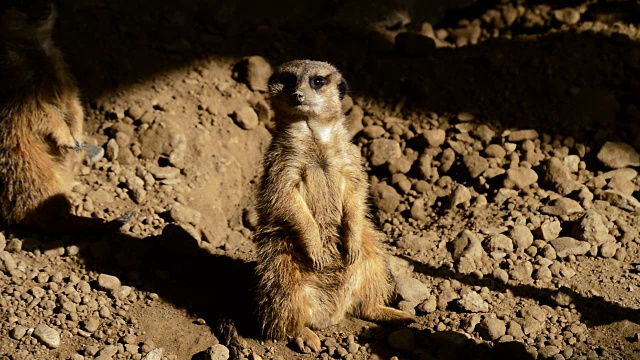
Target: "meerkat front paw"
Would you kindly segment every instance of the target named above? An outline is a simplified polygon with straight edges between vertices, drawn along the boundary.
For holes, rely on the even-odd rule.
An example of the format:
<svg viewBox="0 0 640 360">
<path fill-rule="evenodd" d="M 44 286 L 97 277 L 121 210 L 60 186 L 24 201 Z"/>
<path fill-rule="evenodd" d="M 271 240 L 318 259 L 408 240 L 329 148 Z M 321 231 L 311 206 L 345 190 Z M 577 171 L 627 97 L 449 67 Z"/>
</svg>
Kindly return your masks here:
<svg viewBox="0 0 640 360">
<path fill-rule="evenodd" d="M 79 152 L 83 150 L 84 148 L 84 143 L 81 141 L 74 139 L 74 143 L 72 147 L 71 147 L 74 151 Z"/>
<path fill-rule="evenodd" d="M 355 241 L 350 241 L 345 244 L 344 251 L 344 256 L 345 262 L 349 265 L 350 265 L 354 264 L 359 257 L 360 255 L 360 243 Z"/>
<path fill-rule="evenodd" d="M 308 251 L 308 255 L 311 261 L 312 265 L 312 267 L 316 270 L 321 270 L 327 264 L 328 260 L 328 258 L 326 252 L 321 248 L 323 247 L 316 247 L 318 248 L 309 249 Z"/>
</svg>

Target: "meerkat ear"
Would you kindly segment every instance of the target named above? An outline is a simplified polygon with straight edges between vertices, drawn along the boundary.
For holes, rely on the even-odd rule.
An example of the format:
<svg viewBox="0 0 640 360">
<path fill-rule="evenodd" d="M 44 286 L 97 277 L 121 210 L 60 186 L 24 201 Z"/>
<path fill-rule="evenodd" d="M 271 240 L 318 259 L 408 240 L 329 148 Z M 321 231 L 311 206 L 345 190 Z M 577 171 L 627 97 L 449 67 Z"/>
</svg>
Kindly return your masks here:
<svg viewBox="0 0 640 360">
<path fill-rule="evenodd" d="M 348 91 L 348 85 L 345 79 L 342 78 L 339 83 L 338 86 L 340 100 L 344 99 Z"/>
</svg>

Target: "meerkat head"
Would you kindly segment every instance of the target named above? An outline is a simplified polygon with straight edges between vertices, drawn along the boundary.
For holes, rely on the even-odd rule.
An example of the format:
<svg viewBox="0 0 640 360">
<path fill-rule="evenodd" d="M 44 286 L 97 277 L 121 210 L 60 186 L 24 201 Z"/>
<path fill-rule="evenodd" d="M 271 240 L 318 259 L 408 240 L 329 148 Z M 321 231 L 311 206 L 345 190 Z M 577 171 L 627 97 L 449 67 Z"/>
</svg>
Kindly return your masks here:
<svg viewBox="0 0 640 360">
<path fill-rule="evenodd" d="M 41 44 L 50 41 L 56 18 L 56 12 L 55 7 L 51 0 L 0 0 L 0 40 L 17 45 L 25 45 L 30 44 L 36 41 Z"/>
<path fill-rule="evenodd" d="M 330 64 L 324 62 L 307 60 L 295 60 L 281 65 L 270 78 L 268 83 L 271 104 L 276 114 L 281 114 L 283 119 L 301 118 L 310 117 L 329 120 L 341 114 L 342 110 L 341 101 L 347 93 L 347 84 L 338 70 Z"/>
</svg>

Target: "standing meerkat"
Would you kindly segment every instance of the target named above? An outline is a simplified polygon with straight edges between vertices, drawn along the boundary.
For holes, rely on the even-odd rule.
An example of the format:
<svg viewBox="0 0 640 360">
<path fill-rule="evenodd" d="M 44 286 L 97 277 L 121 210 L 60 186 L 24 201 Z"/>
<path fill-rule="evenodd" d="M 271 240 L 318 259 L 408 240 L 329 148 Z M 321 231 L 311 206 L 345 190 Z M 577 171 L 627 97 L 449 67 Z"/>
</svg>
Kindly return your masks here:
<svg viewBox="0 0 640 360">
<path fill-rule="evenodd" d="M 258 315 L 263 335 L 271 339 L 294 338 L 301 351 L 318 351 L 321 345 L 318 336 L 310 329 L 321 329 L 337 324 L 348 314 L 372 321 L 407 323 L 415 321 L 411 314 L 385 306 L 393 292 L 386 257 L 380 243 L 381 235 L 368 217 L 367 199 L 369 186 L 359 150 L 350 140 L 340 103 L 347 90 L 347 84 L 338 71 L 328 63 L 305 60 L 297 60 L 283 64 L 269 79 L 270 100 L 275 114 L 276 130 L 263 162 L 264 169 L 259 187 L 256 207 L 259 217 L 259 228 L 255 235 L 258 251 L 256 267 Z"/>
<path fill-rule="evenodd" d="M 23 226 L 29 229 L 54 234 L 87 233 L 118 229 L 131 219 L 131 212 L 109 223 L 99 219 L 85 218 L 71 214 L 71 204 L 67 196 L 73 181 L 73 163 L 82 147 L 82 136 L 84 115 L 75 83 L 68 71 L 61 53 L 54 45 L 51 38 L 56 16 L 55 8 L 46 0 L 8 0 L 0 3 L 0 105 L 0 221 L 12 226 Z"/>
</svg>

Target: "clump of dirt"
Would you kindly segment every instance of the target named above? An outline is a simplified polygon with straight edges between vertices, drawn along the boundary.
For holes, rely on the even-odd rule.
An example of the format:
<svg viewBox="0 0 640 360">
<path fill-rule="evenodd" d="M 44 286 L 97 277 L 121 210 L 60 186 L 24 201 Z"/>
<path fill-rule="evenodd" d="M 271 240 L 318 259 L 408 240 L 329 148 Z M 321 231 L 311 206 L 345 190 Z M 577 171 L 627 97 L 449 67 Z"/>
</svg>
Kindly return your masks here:
<svg viewBox="0 0 640 360">
<path fill-rule="evenodd" d="M 630 359 L 640 352 L 638 314 L 639 199 L 640 127 L 638 9 L 629 2 L 574 1 L 553 3 L 517 1 L 486 2 L 449 12 L 425 5 L 313 3 L 273 15 L 271 9 L 228 2 L 216 7 L 196 0 L 187 4 L 61 1 L 58 37 L 86 95 L 88 141 L 101 149 L 83 155 L 72 197 L 77 215 L 107 218 L 135 209 L 136 215 L 120 235 L 89 238 L 51 237 L 0 231 L 0 353 L 7 359 L 226 359 L 230 351 L 217 340 L 213 331 L 222 317 L 233 318 L 246 342 L 242 355 L 249 359 L 324 358 L 357 359 L 406 358 L 429 359 Z M 272 67 L 285 60 L 304 57 L 331 61 L 343 70 L 353 90 L 343 103 L 350 128 L 370 175 L 373 215 L 388 238 L 385 242 L 396 287 L 394 306 L 416 314 L 419 322 L 399 329 L 354 319 L 319 332 L 323 346 L 320 354 L 297 354 L 282 342 L 261 341 L 252 330 L 251 268 L 255 250 L 251 238 L 256 222 L 251 199 L 272 122 L 263 87 Z M 93 29 L 97 40 L 78 35 Z M 361 8 L 364 15 L 356 19 L 352 13 Z"/>
</svg>

